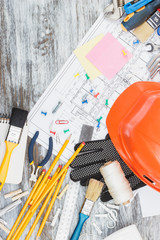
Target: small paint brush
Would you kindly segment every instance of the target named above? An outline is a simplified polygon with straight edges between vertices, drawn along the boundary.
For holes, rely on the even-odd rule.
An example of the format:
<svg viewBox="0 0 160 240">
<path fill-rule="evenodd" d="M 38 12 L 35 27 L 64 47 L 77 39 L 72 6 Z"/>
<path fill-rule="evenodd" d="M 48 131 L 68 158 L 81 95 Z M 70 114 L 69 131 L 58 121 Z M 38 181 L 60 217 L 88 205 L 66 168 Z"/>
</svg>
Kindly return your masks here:
<svg viewBox="0 0 160 240">
<path fill-rule="evenodd" d="M 71 240 L 78 240 L 84 223 L 89 217 L 95 202 L 96 202 L 100 195 L 104 184 L 101 182 L 94 179 L 90 179 L 88 187 L 86 193 L 85 200 L 82 206 L 81 210 L 79 214 L 79 221 L 75 230 L 71 238 Z"/>
<path fill-rule="evenodd" d="M 160 9 L 158 9 L 149 19 L 138 27 L 134 29 L 133 34 L 143 43 L 148 40 L 148 39 L 160 25 Z"/>
<path fill-rule="evenodd" d="M 0 192 L 5 182 L 7 175 L 10 161 L 11 155 L 16 146 L 18 146 L 23 128 L 27 118 L 28 112 L 24 110 L 16 108 L 13 108 L 10 120 L 10 125 L 7 136 L 5 142 L 6 146 L 6 150 L 5 155 L 3 159 L 2 163 L 0 167 Z"/>
</svg>

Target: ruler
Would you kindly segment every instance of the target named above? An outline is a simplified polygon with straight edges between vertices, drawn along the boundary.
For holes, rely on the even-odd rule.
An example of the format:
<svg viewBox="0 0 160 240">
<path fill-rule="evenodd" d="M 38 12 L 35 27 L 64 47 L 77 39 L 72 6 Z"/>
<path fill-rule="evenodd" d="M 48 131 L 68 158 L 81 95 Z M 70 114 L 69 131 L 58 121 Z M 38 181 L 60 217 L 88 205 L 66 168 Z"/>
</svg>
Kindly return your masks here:
<svg viewBox="0 0 160 240">
<path fill-rule="evenodd" d="M 57 232 L 56 239 L 54 240 L 68 240 L 69 232 L 70 234 L 70 229 L 75 211 L 76 204 L 80 187 L 80 183 L 78 182 L 73 182 L 71 179 L 69 182 L 69 187 L 66 194 L 65 201 L 63 207 Z M 79 142 L 86 141 L 90 141 L 92 138 L 94 128 L 92 126 L 84 125 L 83 124 L 80 136 Z"/>
<path fill-rule="evenodd" d="M 69 187 L 66 194 L 65 201 L 64 203 L 58 228 L 56 238 L 55 240 L 68 240 L 68 238 L 70 231 L 70 227 L 72 223 L 74 212 L 75 214 L 75 208 L 77 200 L 80 187 L 80 182 L 76 183 L 71 180 L 70 179 L 69 186 Z"/>
</svg>

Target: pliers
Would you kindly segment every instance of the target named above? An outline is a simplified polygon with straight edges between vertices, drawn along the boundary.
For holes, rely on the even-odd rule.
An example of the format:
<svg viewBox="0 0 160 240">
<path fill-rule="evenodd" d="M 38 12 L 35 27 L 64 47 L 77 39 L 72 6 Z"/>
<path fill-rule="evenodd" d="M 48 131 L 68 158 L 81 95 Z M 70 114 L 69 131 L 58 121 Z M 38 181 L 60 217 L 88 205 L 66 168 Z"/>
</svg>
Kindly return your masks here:
<svg viewBox="0 0 160 240">
<path fill-rule="evenodd" d="M 155 44 L 151 43 L 147 43 L 146 46 L 151 46 L 149 47 L 151 48 L 146 51 L 151 52 L 155 51 L 160 50 L 160 45 Z"/>
<path fill-rule="evenodd" d="M 51 136 L 49 139 L 49 146 L 48 151 L 46 157 L 41 161 L 43 162 L 39 163 L 37 168 L 35 171 L 35 166 L 33 158 L 33 151 L 34 145 L 39 134 L 39 131 L 36 131 L 36 132 L 32 139 L 31 140 L 29 147 L 28 153 L 29 157 L 29 162 L 32 167 L 32 171 L 31 176 L 29 180 L 29 183 L 31 187 L 34 185 L 37 180 L 38 176 L 38 172 L 40 168 L 44 166 L 49 160 L 51 156 L 53 148 L 53 140 Z"/>
</svg>

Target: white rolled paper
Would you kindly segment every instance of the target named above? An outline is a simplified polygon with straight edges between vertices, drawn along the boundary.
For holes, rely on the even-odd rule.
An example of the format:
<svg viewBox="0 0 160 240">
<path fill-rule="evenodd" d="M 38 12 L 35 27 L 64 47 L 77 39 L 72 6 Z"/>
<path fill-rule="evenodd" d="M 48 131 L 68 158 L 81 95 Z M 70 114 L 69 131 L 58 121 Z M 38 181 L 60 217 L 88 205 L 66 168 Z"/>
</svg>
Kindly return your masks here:
<svg viewBox="0 0 160 240">
<path fill-rule="evenodd" d="M 136 225 L 133 224 L 133 225 L 128 226 L 122 229 L 121 229 L 118 231 L 105 238 L 104 240 L 143 240 L 136 226 Z"/>
</svg>

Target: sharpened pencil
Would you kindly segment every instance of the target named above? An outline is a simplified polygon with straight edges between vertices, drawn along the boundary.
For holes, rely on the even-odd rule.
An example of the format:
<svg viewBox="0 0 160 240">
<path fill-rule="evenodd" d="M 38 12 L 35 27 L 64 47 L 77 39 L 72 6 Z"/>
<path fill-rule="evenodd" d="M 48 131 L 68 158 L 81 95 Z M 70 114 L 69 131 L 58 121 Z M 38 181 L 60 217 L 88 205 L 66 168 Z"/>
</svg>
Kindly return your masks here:
<svg viewBox="0 0 160 240">
<path fill-rule="evenodd" d="M 53 196 L 46 212 L 44 217 L 43 218 L 43 219 L 37 234 L 36 240 L 39 238 L 42 232 L 46 222 L 50 213 L 52 209 L 56 199 L 61 187 L 64 180 L 66 176 L 68 169 L 66 169 L 62 176 L 60 180 Z M 26 240 L 28 240 L 27 238 Z"/>
</svg>

